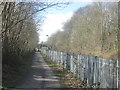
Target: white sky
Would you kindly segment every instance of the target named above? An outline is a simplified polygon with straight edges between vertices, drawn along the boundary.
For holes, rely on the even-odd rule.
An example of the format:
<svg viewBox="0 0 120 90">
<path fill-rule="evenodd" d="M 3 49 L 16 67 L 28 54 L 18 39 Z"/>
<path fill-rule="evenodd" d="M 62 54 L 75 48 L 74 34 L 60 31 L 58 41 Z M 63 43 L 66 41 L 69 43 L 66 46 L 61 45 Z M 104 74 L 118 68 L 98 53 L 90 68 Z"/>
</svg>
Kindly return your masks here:
<svg viewBox="0 0 120 90">
<path fill-rule="evenodd" d="M 73 12 L 67 12 L 69 13 L 61 14 L 63 13 L 53 14 L 48 14 L 47 13 L 46 18 L 44 22 L 41 27 L 42 31 L 39 33 L 40 35 L 39 34 L 40 42 L 45 41 L 46 41 L 48 37 L 45 35 L 49 35 L 50 37 L 50 35 L 58 30 L 62 30 L 63 24 L 65 22 L 69 19 L 70 19 L 73 14 Z"/>
</svg>

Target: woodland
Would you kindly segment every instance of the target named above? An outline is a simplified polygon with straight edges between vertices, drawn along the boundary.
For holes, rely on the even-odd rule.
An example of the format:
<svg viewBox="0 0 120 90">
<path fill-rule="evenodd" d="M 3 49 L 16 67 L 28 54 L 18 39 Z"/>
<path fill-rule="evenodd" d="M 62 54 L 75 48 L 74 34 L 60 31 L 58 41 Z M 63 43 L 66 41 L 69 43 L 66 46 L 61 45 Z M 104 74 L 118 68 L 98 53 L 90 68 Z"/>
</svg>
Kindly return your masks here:
<svg viewBox="0 0 120 90">
<path fill-rule="evenodd" d="M 0 33 L 2 37 L 2 86 L 5 87 L 12 87 L 16 85 L 17 83 L 28 70 L 28 69 L 30 66 L 34 57 L 35 53 L 34 49 L 38 46 L 38 42 L 39 40 L 37 30 L 38 32 L 38 30 L 37 26 L 43 22 L 43 13 L 49 8 L 53 8 L 65 6 L 69 3 L 66 2 L 66 3 L 56 1 L 54 2 L 50 2 L 46 1 L 44 2 L 1 2 L 0 4 L 1 14 L 2 24 L 1 22 L 2 28 L 1 33 Z M 39 19 L 36 19 L 36 14 L 39 13 Z"/>
<path fill-rule="evenodd" d="M 53 50 L 68 52 L 79 54 L 83 54 L 95 56 L 99 56 L 105 58 L 109 58 L 118 59 L 120 46 L 119 42 L 120 34 L 119 36 L 118 19 L 118 3 L 116 2 L 94 2 L 94 3 L 78 9 L 71 18 L 71 19 L 65 22 L 63 26 L 63 30 L 60 30 L 56 32 L 49 38 L 47 42 L 44 42 L 47 44 L 51 46 Z"/>
</svg>

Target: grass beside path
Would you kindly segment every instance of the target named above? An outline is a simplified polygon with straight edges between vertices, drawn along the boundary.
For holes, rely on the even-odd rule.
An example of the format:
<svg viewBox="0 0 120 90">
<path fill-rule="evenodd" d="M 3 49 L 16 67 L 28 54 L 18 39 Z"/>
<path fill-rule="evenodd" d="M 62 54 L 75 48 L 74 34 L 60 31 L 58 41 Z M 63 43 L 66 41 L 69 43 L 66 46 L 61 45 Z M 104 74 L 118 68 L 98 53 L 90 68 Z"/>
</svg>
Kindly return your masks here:
<svg viewBox="0 0 120 90">
<path fill-rule="evenodd" d="M 55 62 L 53 62 L 50 58 L 45 55 L 46 54 L 41 53 L 42 56 L 45 61 L 49 66 L 50 67 L 51 67 L 53 71 L 56 75 L 57 76 L 60 78 L 61 79 L 59 79 L 61 84 L 62 84 L 63 87 L 68 88 L 87 88 L 85 82 L 84 84 L 82 80 L 81 82 L 78 78 L 77 80 L 77 76 L 76 78 L 72 73 L 68 72 L 66 72 L 68 71 L 63 68 L 61 67 L 63 66 L 61 66 Z"/>
</svg>

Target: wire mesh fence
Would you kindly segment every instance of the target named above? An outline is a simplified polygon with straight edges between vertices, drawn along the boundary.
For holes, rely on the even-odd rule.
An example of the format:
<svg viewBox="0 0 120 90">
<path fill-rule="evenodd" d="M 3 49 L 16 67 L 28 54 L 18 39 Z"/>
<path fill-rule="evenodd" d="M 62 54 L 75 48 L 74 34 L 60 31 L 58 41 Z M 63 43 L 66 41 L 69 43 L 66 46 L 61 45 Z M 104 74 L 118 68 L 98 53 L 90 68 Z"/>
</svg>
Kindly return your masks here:
<svg viewBox="0 0 120 90">
<path fill-rule="evenodd" d="M 100 57 L 94 56 L 90 56 L 82 54 L 79 55 L 71 53 L 65 52 L 61 52 L 49 50 L 41 50 L 41 52 L 45 54 L 54 61 L 56 62 L 66 69 L 71 72 L 78 77 L 81 81 L 85 81 L 87 86 L 89 87 L 98 86 L 101 88 L 120 88 L 120 75 L 119 77 L 120 73 L 119 63 L 118 61 L 120 60 L 106 59 Z"/>
</svg>

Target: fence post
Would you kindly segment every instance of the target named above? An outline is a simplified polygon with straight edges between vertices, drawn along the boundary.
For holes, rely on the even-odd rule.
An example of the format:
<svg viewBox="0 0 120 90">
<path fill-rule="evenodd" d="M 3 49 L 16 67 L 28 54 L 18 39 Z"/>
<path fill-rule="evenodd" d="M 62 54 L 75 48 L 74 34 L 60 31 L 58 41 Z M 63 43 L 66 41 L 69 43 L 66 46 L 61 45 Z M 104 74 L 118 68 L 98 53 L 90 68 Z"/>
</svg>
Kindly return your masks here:
<svg viewBox="0 0 120 90">
<path fill-rule="evenodd" d="M 70 71 L 73 72 L 73 55 L 70 55 L 71 59 L 70 57 Z"/>
<path fill-rule="evenodd" d="M 119 63 L 117 59 L 117 88 L 119 88 L 119 78 L 118 76 L 119 74 L 118 75 L 119 71 L 118 73 L 119 67 Z"/>
<path fill-rule="evenodd" d="M 71 54 L 67 53 L 66 62 L 66 67 L 69 72 L 70 70 L 70 55 Z"/>
<path fill-rule="evenodd" d="M 80 62 L 80 58 L 78 54 L 77 56 L 77 75 L 80 79 L 80 63 L 79 65 Z"/>
</svg>

